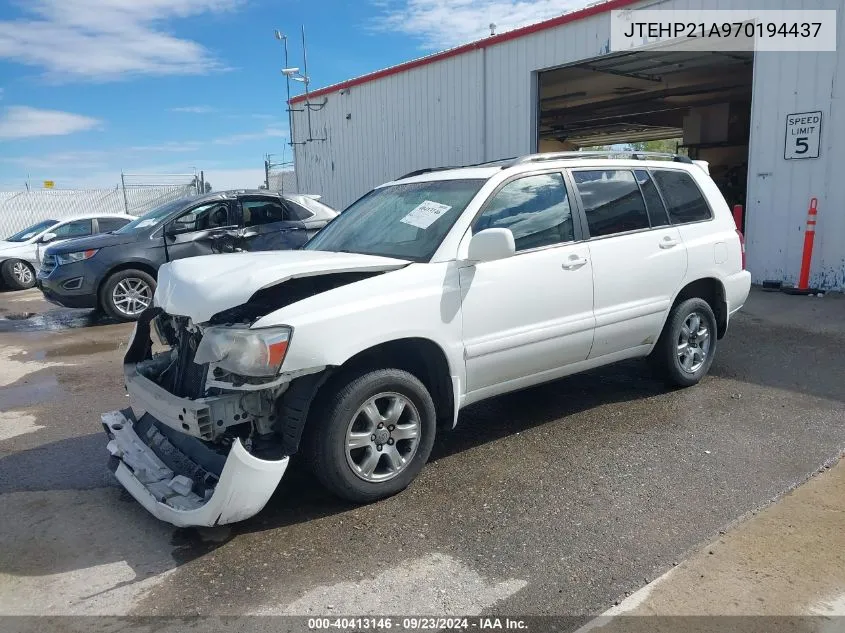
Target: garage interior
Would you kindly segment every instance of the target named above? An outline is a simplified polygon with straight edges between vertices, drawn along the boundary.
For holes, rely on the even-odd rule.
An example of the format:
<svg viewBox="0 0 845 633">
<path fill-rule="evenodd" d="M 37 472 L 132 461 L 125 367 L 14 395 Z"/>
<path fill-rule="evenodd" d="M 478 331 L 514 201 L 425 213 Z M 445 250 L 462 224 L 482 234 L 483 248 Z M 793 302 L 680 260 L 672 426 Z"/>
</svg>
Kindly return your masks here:
<svg viewBox="0 0 845 633">
<path fill-rule="evenodd" d="M 677 150 L 710 163 L 711 174 L 730 205 L 745 204 L 747 178 L 753 69 L 753 52 L 716 52 L 665 50 L 660 49 L 611 55 L 538 73 L 538 151 L 554 151 L 601 147 L 621 148 L 625 144 L 678 138 Z"/>
</svg>

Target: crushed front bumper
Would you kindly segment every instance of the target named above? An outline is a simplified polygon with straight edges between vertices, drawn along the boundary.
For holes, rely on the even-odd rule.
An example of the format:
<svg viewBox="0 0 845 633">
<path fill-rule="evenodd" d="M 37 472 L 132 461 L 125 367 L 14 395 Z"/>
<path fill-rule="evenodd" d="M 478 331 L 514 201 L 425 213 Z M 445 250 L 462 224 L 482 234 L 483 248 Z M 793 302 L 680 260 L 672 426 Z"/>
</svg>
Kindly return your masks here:
<svg viewBox="0 0 845 633">
<path fill-rule="evenodd" d="M 127 491 L 150 512 L 158 518 L 179 527 L 194 526 L 215 526 L 244 520 L 261 511 L 275 490 L 287 467 L 289 458 L 271 461 L 262 460 L 250 454 L 236 438 L 233 443 L 219 476 L 211 475 L 216 484 L 206 488 L 202 497 L 195 491 L 196 465 L 192 472 L 178 472 L 166 464 L 153 447 L 177 450 L 155 425 L 148 426 L 143 438 L 135 430 L 136 422 L 130 409 L 102 414 L 102 422 L 109 439 L 108 450 L 112 457 L 114 474 Z M 188 455 L 182 455 L 181 463 L 191 463 Z"/>
</svg>

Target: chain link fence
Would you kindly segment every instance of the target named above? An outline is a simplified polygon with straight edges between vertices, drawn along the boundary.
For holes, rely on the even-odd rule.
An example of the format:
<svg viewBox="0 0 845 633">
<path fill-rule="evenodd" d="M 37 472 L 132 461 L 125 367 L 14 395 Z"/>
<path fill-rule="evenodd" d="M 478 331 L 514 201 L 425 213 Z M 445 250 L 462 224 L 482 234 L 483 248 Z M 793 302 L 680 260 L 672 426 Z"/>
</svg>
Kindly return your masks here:
<svg viewBox="0 0 845 633">
<path fill-rule="evenodd" d="M 269 186 L 269 190 L 274 191 L 278 191 L 282 193 L 300 193 L 297 189 L 295 172 L 292 170 L 271 170 L 267 171 L 267 178 Z"/>
<path fill-rule="evenodd" d="M 129 184 L 111 189 L 63 190 L 42 190 L 7 192 L 0 192 L 0 239 L 48 218 L 58 220 L 77 215 L 92 213 L 128 213 L 134 215 L 140 215 L 157 206 L 177 199 L 197 194 L 196 183 L 186 184 L 148 185 Z"/>
</svg>

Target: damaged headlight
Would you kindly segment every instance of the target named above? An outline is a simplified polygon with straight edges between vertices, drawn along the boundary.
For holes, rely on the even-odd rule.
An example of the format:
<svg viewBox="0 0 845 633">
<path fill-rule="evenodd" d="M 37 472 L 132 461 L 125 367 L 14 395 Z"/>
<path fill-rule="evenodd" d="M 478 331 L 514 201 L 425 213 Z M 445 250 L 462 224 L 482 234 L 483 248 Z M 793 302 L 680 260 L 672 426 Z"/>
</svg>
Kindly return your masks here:
<svg viewBox="0 0 845 633">
<path fill-rule="evenodd" d="M 254 330 L 247 328 L 220 326 L 205 329 L 193 361 L 198 364 L 215 363 L 218 367 L 238 375 L 258 377 L 273 376 L 278 373 L 287 351 L 292 329 L 285 327 L 260 329 Z"/>
</svg>

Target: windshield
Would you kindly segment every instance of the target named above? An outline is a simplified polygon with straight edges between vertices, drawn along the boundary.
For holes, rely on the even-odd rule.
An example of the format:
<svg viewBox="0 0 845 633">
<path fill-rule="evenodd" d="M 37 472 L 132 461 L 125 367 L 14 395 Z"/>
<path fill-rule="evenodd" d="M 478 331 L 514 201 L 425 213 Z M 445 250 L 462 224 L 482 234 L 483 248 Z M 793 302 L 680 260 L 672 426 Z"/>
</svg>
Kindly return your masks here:
<svg viewBox="0 0 845 633">
<path fill-rule="evenodd" d="M 57 220 L 48 219 L 27 228 L 7 238 L 5 241 L 12 242 L 24 242 L 49 228 L 57 223 Z"/>
<path fill-rule="evenodd" d="M 430 259 L 450 229 L 486 180 L 479 179 L 463 179 L 391 185 L 374 190 L 350 206 L 315 236 L 303 249 L 310 250 L 359 253 L 426 262 Z"/>
<path fill-rule="evenodd" d="M 130 222 L 114 232 L 116 234 L 125 234 L 132 233 L 138 230 L 151 227 L 157 225 L 169 216 L 173 212 L 185 206 L 187 200 L 183 198 L 178 200 L 172 201 L 155 208 L 143 215 Z"/>
</svg>

